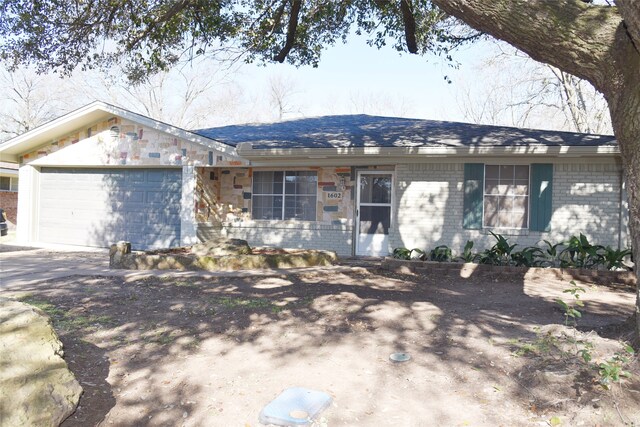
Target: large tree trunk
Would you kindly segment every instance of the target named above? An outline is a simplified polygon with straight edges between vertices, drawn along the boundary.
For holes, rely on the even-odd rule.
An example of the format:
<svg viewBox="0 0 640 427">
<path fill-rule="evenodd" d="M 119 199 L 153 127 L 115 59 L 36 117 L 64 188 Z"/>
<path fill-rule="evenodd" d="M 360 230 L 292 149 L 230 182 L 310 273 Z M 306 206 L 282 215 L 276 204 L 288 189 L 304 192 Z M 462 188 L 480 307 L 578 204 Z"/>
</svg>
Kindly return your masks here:
<svg viewBox="0 0 640 427">
<path fill-rule="evenodd" d="M 614 130 L 620 148 L 629 204 L 629 221 L 632 246 L 636 265 L 640 255 L 640 2 L 636 0 L 616 0 L 617 7 L 597 6 L 578 0 L 432 0 L 434 4 L 473 27 L 507 42 L 529 54 L 532 58 L 589 81 L 604 94 L 609 106 Z M 636 287 L 635 328 L 635 344 L 640 346 L 640 282 Z M 635 271 L 637 279 L 639 270 L 636 266 Z"/>
<path fill-rule="evenodd" d="M 621 54 L 618 59 L 623 78 L 613 86 L 604 92 L 609 105 L 614 131 L 620 148 L 624 173 L 629 206 L 629 224 L 633 250 L 637 283 L 636 288 L 635 325 L 635 347 L 640 348 L 640 277 L 638 263 L 640 256 L 640 55 L 630 56 Z"/>
</svg>

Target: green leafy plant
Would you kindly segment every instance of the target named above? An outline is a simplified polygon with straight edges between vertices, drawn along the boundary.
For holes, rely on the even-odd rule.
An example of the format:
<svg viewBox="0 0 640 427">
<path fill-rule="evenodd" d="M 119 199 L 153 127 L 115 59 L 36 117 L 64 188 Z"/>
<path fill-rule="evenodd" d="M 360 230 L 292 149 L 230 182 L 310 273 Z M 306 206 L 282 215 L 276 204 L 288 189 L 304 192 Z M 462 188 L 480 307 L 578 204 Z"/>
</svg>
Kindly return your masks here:
<svg viewBox="0 0 640 427">
<path fill-rule="evenodd" d="M 613 357 L 604 362 L 601 362 L 598 366 L 598 370 L 600 377 L 600 385 L 606 389 L 610 389 L 612 383 L 620 383 L 623 378 L 631 378 L 631 373 L 623 368 L 629 364 L 630 358 L 636 354 L 630 345 L 626 345 L 623 352 L 616 352 Z"/>
<path fill-rule="evenodd" d="M 448 262 L 452 260 L 452 251 L 448 246 L 444 245 L 440 245 L 430 251 L 429 255 L 429 259 L 432 261 L 444 262 Z"/>
<path fill-rule="evenodd" d="M 595 268 L 599 265 L 603 264 L 601 251 L 604 251 L 604 247 L 600 245 L 594 245 L 589 242 L 587 237 L 583 234 L 581 232 L 579 236 L 573 236 L 570 238 L 566 248 L 562 250 L 559 256 L 561 267 L 580 268 Z"/>
<path fill-rule="evenodd" d="M 542 261 L 544 257 L 544 252 L 540 248 L 533 246 L 523 248 L 521 251 L 514 252 L 510 255 L 513 262 L 516 266 L 532 267 L 541 265 Z"/>
<path fill-rule="evenodd" d="M 603 250 L 602 256 L 602 260 L 606 269 L 609 270 L 613 270 L 622 268 L 627 269 L 627 268 L 624 264 L 624 259 L 632 253 L 630 249 L 614 249 L 607 245 Z"/>
<path fill-rule="evenodd" d="M 393 258 L 404 260 L 409 260 L 410 258 L 411 250 L 408 249 L 403 247 L 398 247 L 400 248 L 395 248 L 392 253 Z"/>
<path fill-rule="evenodd" d="M 474 243 L 472 240 L 468 240 L 465 245 L 462 254 L 456 259 L 467 263 L 473 262 L 477 259 L 477 255 L 472 252 L 473 245 L 474 247 Z"/>
<path fill-rule="evenodd" d="M 424 260 L 427 256 L 427 254 L 423 250 L 416 248 L 415 248 L 411 250 L 409 255 L 409 259 L 416 260 Z"/>
<path fill-rule="evenodd" d="M 558 297 L 555 301 L 564 311 L 565 320 L 565 324 L 567 327 L 570 323 L 575 326 L 577 322 L 582 316 L 582 312 L 577 307 L 584 308 L 584 304 L 581 299 L 580 295 L 586 292 L 585 288 L 578 286 L 573 280 L 569 283 L 573 286 L 564 290 L 562 292 L 572 295 L 574 299 L 568 303 Z"/>
<path fill-rule="evenodd" d="M 496 239 L 496 243 L 489 249 L 487 249 L 478 255 L 478 260 L 481 264 L 502 265 L 510 265 L 512 261 L 511 258 L 511 254 L 513 250 L 518 244 L 511 245 L 505 237 L 490 231 L 490 234 Z"/>
<path fill-rule="evenodd" d="M 559 248 L 565 245 L 567 243 L 563 242 L 553 244 L 547 240 L 542 240 L 546 246 L 543 253 L 546 259 L 543 261 L 541 261 L 541 265 L 548 266 L 558 266 L 560 263 L 559 259 L 558 259 L 560 252 Z"/>
</svg>

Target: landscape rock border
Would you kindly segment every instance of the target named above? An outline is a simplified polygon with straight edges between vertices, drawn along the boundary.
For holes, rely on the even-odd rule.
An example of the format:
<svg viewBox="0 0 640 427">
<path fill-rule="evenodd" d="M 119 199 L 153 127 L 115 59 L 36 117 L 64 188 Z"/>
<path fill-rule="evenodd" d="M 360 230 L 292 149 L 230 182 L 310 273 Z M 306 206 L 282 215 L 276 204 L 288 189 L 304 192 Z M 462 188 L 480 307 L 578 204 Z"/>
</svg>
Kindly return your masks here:
<svg viewBox="0 0 640 427">
<path fill-rule="evenodd" d="M 2 366 L 0 370 L 0 387 L 2 394 L 0 401 L 0 425 L 13 426 L 23 425 L 36 426 L 57 426 L 75 411 L 83 390 L 63 358 L 62 344 L 52 326 L 50 320 L 41 310 L 25 303 L 6 298 L 0 298 L 0 359 Z"/>
<path fill-rule="evenodd" d="M 163 253 L 148 254 L 144 252 L 132 252 L 130 242 L 119 242 L 111 245 L 109 254 L 110 258 L 109 267 L 114 269 L 149 270 L 194 270 L 217 271 L 235 271 L 249 269 L 281 269 L 320 266 L 329 266 L 335 264 L 339 258 L 334 251 L 311 250 L 297 251 L 289 253 L 259 254 L 241 254 L 217 256 Z"/>
</svg>

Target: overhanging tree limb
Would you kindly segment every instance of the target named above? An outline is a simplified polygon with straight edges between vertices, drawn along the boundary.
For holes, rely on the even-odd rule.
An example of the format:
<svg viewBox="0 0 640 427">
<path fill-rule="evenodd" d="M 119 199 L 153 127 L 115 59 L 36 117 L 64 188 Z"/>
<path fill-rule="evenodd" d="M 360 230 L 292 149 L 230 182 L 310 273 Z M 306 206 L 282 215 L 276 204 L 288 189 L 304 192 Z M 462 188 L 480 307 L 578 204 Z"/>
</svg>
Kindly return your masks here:
<svg viewBox="0 0 640 427">
<path fill-rule="evenodd" d="M 273 59 L 281 63 L 284 61 L 294 45 L 299 16 L 301 5 L 302 0 L 292 0 L 291 12 L 289 21 L 288 26 L 285 44 L 281 50 Z"/>
<path fill-rule="evenodd" d="M 414 54 L 418 52 L 418 48 L 416 38 L 416 24 L 410 0 L 401 0 L 400 5 L 405 31 L 405 36 L 407 48 L 409 52 Z"/>
<path fill-rule="evenodd" d="M 590 5 L 578 0 L 433 0 L 434 3 L 450 15 L 460 18 L 473 27 L 505 41 L 523 51 L 536 60 L 550 64 L 579 77 L 590 81 L 601 90 L 605 86 L 610 75 L 609 65 L 612 61 L 610 49 L 616 37 L 616 32 L 621 23 L 622 19 L 616 7 Z"/>
<path fill-rule="evenodd" d="M 637 50 L 640 52 L 640 2 L 637 0 L 618 0 L 617 3 L 620 13 L 624 21 L 627 32 L 632 39 Z"/>
</svg>

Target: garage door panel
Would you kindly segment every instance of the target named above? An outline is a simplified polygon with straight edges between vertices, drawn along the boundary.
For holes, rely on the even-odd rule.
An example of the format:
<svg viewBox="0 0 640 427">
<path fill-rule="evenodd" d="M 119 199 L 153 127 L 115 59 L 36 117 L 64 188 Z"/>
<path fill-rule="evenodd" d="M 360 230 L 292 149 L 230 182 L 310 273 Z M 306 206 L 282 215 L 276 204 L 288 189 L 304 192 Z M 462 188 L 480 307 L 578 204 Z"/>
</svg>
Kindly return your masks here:
<svg viewBox="0 0 640 427">
<path fill-rule="evenodd" d="M 129 240 L 135 250 L 179 245 L 180 225 L 181 171 L 174 169 L 159 170 L 155 169 L 87 169 L 43 168 L 41 178 L 39 239 L 44 242 L 97 246 L 107 246 L 119 240 Z"/>
</svg>

